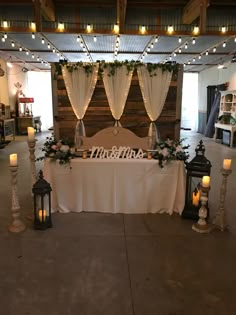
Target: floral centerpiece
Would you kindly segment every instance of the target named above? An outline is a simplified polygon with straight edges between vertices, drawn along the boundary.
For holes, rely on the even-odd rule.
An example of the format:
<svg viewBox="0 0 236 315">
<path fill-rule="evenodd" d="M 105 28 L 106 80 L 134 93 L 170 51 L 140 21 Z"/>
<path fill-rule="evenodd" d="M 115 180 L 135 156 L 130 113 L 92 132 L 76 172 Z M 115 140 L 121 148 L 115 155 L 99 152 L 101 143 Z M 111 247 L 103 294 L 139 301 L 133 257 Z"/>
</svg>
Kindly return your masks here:
<svg viewBox="0 0 236 315">
<path fill-rule="evenodd" d="M 176 140 L 178 141 L 174 140 L 166 139 L 168 140 L 156 143 L 155 150 L 156 150 L 153 155 L 153 158 L 159 160 L 159 164 L 162 168 L 169 162 L 173 160 L 180 160 L 185 161 L 189 158 L 189 154 L 187 150 L 188 149 L 190 145 L 184 145 L 183 142 L 186 139 Z"/>
<path fill-rule="evenodd" d="M 46 140 L 42 149 L 43 153 L 44 151 L 44 156 L 42 156 L 36 159 L 36 161 L 43 160 L 44 158 L 48 158 L 59 161 L 60 164 L 65 164 L 69 162 L 75 155 L 75 148 L 74 148 L 69 140 L 61 140 L 57 141 L 55 138 L 51 137 L 46 137 Z"/>
</svg>

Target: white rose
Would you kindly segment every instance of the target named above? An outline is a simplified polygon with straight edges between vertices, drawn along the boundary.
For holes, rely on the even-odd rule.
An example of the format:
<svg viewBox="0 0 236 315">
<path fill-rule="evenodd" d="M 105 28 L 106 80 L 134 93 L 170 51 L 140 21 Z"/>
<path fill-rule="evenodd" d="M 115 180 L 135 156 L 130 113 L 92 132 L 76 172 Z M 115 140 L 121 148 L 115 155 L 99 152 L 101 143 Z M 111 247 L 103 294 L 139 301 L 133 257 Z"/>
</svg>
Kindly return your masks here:
<svg viewBox="0 0 236 315">
<path fill-rule="evenodd" d="M 71 149 L 70 147 L 70 152 L 71 154 L 75 154 L 75 148 L 73 146 Z"/>
<path fill-rule="evenodd" d="M 64 152 L 68 152 L 70 148 L 68 145 L 63 145 L 60 147 L 60 151 Z"/>
</svg>

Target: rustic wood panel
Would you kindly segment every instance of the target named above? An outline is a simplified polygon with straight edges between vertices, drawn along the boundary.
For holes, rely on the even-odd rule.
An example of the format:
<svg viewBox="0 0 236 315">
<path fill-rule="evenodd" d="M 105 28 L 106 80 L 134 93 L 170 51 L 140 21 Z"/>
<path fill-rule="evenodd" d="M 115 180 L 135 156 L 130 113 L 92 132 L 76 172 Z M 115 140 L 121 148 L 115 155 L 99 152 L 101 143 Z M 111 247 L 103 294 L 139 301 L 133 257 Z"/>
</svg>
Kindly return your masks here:
<svg viewBox="0 0 236 315">
<path fill-rule="evenodd" d="M 179 136 L 179 132 L 180 126 L 179 119 L 182 84 L 182 78 L 183 68 L 180 66 L 178 76 L 173 76 L 163 110 L 159 118 L 156 123 L 162 139 L 171 138 L 176 140 Z M 123 127 L 129 128 L 132 131 L 139 136 L 147 136 L 150 121 L 146 113 L 137 75 L 137 73 L 134 73 L 123 114 L 120 121 Z M 76 116 L 73 112 L 66 90 L 64 81 L 62 76 L 58 76 L 57 82 L 53 84 L 54 90 L 53 92 L 55 101 L 54 108 L 54 120 L 55 134 L 61 138 L 66 137 L 72 139 L 74 138 L 74 132 L 77 120 Z M 103 82 L 102 80 L 98 80 L 90 103 L 84 118 L 84 122 L 87 136 L 91 136 L 100 130 L 114 125 L 114 120 L 111 114 Z"/>
</svg>

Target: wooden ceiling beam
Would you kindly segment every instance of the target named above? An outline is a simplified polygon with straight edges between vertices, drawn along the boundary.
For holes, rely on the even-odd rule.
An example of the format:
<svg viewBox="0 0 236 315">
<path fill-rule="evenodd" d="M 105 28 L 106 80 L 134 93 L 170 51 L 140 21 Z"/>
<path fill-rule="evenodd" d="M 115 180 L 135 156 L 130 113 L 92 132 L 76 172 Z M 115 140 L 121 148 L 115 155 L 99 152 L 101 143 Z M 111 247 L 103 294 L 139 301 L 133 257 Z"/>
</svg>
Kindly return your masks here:
<svg viewBox="0 0 236 315">
<path fill-rule="evenodd" d="M 117 0 L 117 22 L 119 26 L 120 32 L 121 33 L 123 33 L 125 29 L 125 22 L 126 14 L 127 0 Z"/>
<path fill-rule="evenodd" d="M 209 5 L 209 0 L 190 0 L 185 6 L 183 10 L 183 14 L 182 21 L 183 19 L 183 24 L 190 24 L 199 17 L 203 16 L 202 20 L 202 24 L 203 24 L 203 20 L 205 20 L 206 12 L 207 8 Z"/>
<path fill-rule="evenodd" d="M 53 0 L 40 0 L 41 6 L 41 12 L 44 17 L 47 21 L 55 21 L 55 9 Z"/>
</svg>

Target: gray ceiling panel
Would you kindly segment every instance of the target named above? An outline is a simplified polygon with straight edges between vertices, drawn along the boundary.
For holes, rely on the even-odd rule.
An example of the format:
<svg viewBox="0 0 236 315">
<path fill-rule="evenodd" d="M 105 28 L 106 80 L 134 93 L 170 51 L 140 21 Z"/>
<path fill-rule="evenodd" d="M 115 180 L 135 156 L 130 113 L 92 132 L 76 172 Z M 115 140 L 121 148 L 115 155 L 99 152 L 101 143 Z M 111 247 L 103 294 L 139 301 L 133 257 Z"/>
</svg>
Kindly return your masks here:
<svg viewBox="0 0 236 315">
<path fill-rule="evenodd" d="M 82 35 L 82 37 L 89 51 L 100 52 L 109 52 L 114 51 L 116 36 L 114 35 L 104 35 L 95 34 L 91 35 Z M 95 36 L 96 42 L 94 39 Z"/>
<path fill-rule="evenodd" d="M 143 36 L 133 35 L 121 35 L 120 38 L 120 42 L 119 51 L 128 52 L 140 52 L 144 51 L 144 50 L 153 37 L 154 36 L 149 36 L 141 35 Z"/>
</svg>

